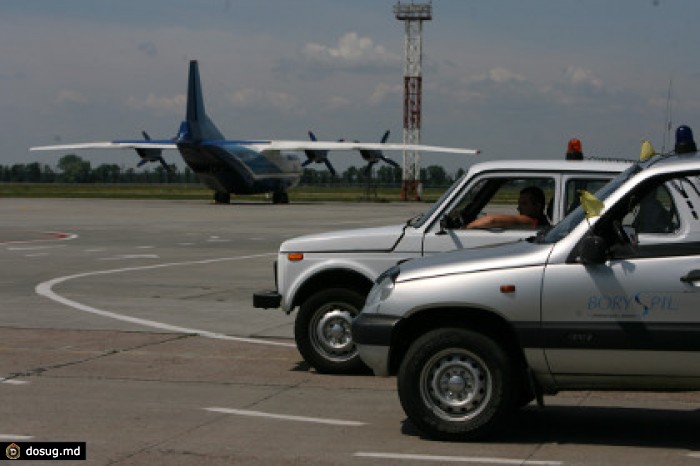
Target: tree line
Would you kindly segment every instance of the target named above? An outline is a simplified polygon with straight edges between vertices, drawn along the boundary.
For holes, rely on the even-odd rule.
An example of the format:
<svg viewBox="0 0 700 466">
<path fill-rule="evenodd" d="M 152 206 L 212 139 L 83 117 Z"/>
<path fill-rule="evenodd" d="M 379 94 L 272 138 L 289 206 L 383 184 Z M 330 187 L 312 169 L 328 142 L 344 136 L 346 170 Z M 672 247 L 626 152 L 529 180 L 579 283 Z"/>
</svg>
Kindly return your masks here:
<svg viewBox="0 0 700 466">
<path fill-rule="evenodd" d="M 181 171 L 175 164 L 169 165 L 169 171 L 162 166 L 157 166 L 153 169 L 137 170 L 133 168 L 123 168 L 116 164 L 101 164 L 93 168 L 90 162 L 74 154 L 61 157 L 55 168 L 36 162 L 26 164 L 0 165 L 0 182 L 13 183 L 156 183 L 199 184 L 196 174 L 187 166 Z M 370 171 L 365 167 L 350 167 L 334 177 L 326 170 L 317 170 L 305 168 L 302 173 L 300 185 L 312 185 L 338 183 L 346 185 L 364 185 L 370 183 L 385 185 L 400 185 L 402 181 L 402 169 L 393 166 L 383 165 Z M 464 173 L 461 168 L 453 177 L 448 174 L 442 166 L 432 165 L 421 169 L 421 180 L 425 187 L 436 187 L 447 186 Z"/>
</svg>

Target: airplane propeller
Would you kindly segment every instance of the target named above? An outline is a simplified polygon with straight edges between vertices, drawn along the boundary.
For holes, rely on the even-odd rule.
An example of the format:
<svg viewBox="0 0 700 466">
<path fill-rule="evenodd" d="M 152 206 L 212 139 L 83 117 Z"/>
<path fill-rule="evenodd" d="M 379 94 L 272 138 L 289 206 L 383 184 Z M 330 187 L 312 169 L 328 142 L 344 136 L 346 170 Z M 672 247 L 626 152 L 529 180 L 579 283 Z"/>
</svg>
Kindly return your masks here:
<svg viewBox="0 0 700 466">
<path fill-rule="evenodd" d="M 162 156 L 162 149 L 156 149 L 136 148 L 135 150 L 140 157 L 141 157 L 141 161 L 137 165 L 138 168 L 149 162 L 160 162 L 163 167 L 168 173 L 172 172 L 171 166 L 170 168 L 165 161 Z M 146 131 L 142 131 L 142 134 L 145 140 L 150 141 L 151 139 Z"/>
<path fill-rule="evenodd" d="M 332 176 L 336 176 L 336 171 L 330 162 L 327 157 L 329 150 L 314 150 L 308 149 L 304 151 L 308 159 L 302 163 L 301 166 L 304 167 L 312 163 L 324 163 L 328 169 Z M 318 141 L 315 135 L 312 131 L 308 131 L 309 138 L 313 141 Z"/>
<path fill-rule="evenodd" d="M 380 161 L 382 161 L 397 168 L 401 168 L 399 164 L 383 155 L 383 152 L 379 150 L 360 150 L 360 153 L 363 159 L 368 162 L 368 163 L 365 169 L 366 174 L 370 172 L 373 165 Z M 380 141 L 381 143 L 385 143 L 388 139 L 390 132 L 391 131 L 387 130 L 382 137 Z"/>
</svg>

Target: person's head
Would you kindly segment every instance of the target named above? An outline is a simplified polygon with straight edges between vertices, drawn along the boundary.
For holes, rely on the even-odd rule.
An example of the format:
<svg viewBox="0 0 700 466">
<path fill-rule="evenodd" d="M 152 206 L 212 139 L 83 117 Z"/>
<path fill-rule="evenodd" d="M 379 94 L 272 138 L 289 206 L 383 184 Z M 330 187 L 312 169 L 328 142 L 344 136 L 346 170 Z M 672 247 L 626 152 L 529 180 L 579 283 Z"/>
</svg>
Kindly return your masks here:
<svg viewBox="0 0 700 466">
<path fill-rule="evenodd" d="M 521 189 L 518 202 L 518 212 L 522 215 L 526 215 L 534 218 L 543 214 L 545 205 L 545 196 L 543 191 L 538 187 L 534 186 L 531 186 Z"/>
<path fill-rule="evenodd" d="M 686 125 L 682 125 L 677 128 L 676 133 L 676 138 L 675 149 L 674 149 L 677 154 L 696 152 L 697 150 L 693 135 L 692 129 Z"/>
</svg>

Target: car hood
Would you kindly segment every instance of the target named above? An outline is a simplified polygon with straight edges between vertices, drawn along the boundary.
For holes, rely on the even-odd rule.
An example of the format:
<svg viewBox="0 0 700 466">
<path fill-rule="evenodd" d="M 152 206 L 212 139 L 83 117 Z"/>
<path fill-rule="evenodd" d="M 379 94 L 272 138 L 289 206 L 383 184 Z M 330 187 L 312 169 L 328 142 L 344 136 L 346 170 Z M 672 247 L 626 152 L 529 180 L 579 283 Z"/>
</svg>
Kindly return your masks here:
<svg viewBox="0 0 700 466">
<path fill-rule="evenodd" d="M 456 250 L 427 257 L 414 259 L 400 264 L 399 282 L 446 275 L 475 272 L 513 267 L 520 267 L 541 265 L 545 264 L 553 245 L 533 243 L 525 240 L 515 242 L 484 246 L 476 248 Z"/>
<path fill-rule="evenodd" d="M 297 237 L 283 242 L 280 248 L 280 253 L 293 252 L 339 252 L 362 251 L 391 251 L 402 235 L 405 227 L 404 225 L 388 226 L 334 231 Z"/>
</svg>

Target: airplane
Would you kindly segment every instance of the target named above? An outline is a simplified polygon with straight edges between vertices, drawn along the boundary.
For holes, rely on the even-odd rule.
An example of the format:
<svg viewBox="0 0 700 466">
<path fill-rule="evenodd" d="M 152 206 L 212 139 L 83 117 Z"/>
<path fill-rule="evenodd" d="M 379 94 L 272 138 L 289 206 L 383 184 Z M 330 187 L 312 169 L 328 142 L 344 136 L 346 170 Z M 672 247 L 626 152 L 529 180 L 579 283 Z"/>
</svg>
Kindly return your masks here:
<svg viewBox="0 0 700 466">
<path fill-rule="evenodd" d="M 298 184 L 302 173 L 302 166 L 311 162 L 301 163 L 299 156 L 291 152 L 305 151 L 310 161 L 327 161 L 327 152 L 333 150 L 377 151 L 382 150 L 405 150 L 476 155 L 480 150 L 411 144 L 400 144 L 316 141 L 311 133 L 311 141 L 283 140 L 227 140 L 207 115 L 205 110 L 197 60 L 192 60 L 189 64 L 186 116 L 174 139 L 152 140 L 146 133 L 143 140 L 121 140 L 31 147 L 30 151 L 101 149 L 135 149 L 142 159 L 140 164 L 152 161 L 162 162 L 161 151 L 165 149 L 178 149 L 185 163 L 199 177 L 200 181 L 214 191 L 214 203 L 230 204 L 231 194 L 247 194 L 272 193 L 272 203 L 289 203 L 287 190 Z"/>
</svg>

